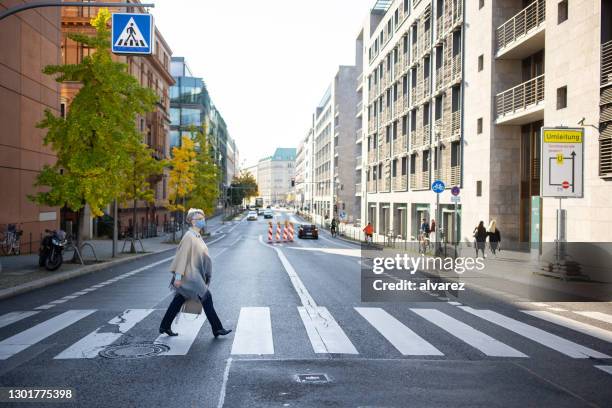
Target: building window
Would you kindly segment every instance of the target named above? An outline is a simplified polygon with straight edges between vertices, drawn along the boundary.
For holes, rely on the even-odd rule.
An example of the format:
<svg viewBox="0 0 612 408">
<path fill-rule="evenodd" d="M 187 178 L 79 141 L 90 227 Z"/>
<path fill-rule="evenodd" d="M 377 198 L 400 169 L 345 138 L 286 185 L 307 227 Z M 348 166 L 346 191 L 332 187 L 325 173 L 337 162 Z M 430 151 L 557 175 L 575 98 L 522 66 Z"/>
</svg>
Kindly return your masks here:
<svg viewBox="0 0 612 408">
<path fill-rule="evenodd" d="M 392 163 L 392 176 L 394 179 L 397 175 L 397 164 L 398 160 L 396 159 L 394 159 Z"/>
<path fill-rule="evenodd" d="M 482 181 L 480 180 L 479 179 L 476 183 L 476 196 L 478 197 L 482 196 Z"/>
<path fill-rule="evenodd" d="M 478 70 L 479 72 L 483 70 L 484 64 L 484 56 L 481 54 L 478 58 Z"/>
<path fill-rule="evenodd" d="M 410 173 L 411 175 L 416 173 L 416 154 L 412 154 L 410 158 Z"/>
<path fill-rule="evenodd" d="M 484 0 L 479 0 L 479 9 L 482 9 L 484 6 Z"/>
<path fill-rule="evenodd" d="M 407 174 L 407 156 L 403 156 L 401 160 L 401 175 L 403 176 Z"/>
<path fill-rule="evenodd" d="M 610 136 L 612 132 L 609 131 L 612 124 L 608 123 L 601 123 L 601 136 L 599 140 L 599 173 L 600 177 L 607 179 L 612 179 L 612 136 Z"/>
<path fill-rule="evenodd" d="M 460 165 L 460 144 L 459 140 L 451 143 L 451 167 L 455 167 Z"/>
<path fill-rule="evenodd" d="M 429 169 L 429 161 L 430 151 L 426 150 L 421 154 L 423 154 L 422 165 L 422 170 L 423 172 L 427 172 Z"/>
<path fill-rule="evenodd" d="M 559 110 L 567 107 L 567 86 L 563 86 L 565 87 L 558 88 L 557 91 L 557 110 Z"/>
<path fill-rule="evenodd" d="M 562 23 L 568 19 L 568 0 L 563 0 L 558 3 L 558 24 Z"/>
<path fill-rule="evenodd" d="M 477 121 L 477 134 L 482 134 L 483 130 L 483 118 L 478 118 Z"/>
</svg>

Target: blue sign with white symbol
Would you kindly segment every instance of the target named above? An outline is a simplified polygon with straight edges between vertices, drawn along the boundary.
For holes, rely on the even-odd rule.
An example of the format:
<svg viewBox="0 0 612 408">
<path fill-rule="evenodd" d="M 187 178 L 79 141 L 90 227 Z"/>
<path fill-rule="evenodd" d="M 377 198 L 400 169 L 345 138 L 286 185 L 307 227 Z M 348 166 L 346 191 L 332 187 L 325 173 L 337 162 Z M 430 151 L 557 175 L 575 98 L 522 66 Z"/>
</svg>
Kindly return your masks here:
<svg viewBox="0 0 612 408">
<path fill-rule="evenodd" d="M 445 185 L 441 180 L 437 180 L 433 182 L 431 187 L 434 192 L 440 194 L 438 193 L 442 193 L 445 189 Z"/>
<path fill-rule="evenodd" d="M 451 190 L 451 194 L 454 196 L 458 196 L 460 193 L 460 188 L 457 186 L 453 186 Z"/>
<path fill-rule="evenodd" d="M 152 15 L 144 13 L 112 13 L 112 36 L 111 38 L 112 52 L 116 54 L 141 54 L 148 55 L 153 53 L 153 38 L 154 28 Z"/>
</svg>

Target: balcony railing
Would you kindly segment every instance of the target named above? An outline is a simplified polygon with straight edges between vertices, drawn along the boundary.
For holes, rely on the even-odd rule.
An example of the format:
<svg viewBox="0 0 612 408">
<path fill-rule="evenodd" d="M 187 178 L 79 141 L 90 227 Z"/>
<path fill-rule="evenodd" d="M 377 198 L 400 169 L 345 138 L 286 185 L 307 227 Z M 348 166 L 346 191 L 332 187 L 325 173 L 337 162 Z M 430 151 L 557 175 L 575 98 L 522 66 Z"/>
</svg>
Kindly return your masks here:
<svg viewBox="0 0 612 408">
<path fill-rule="evenodd" d="M 390 146 L 391 148 L 390 143 L 382 143 L 380 146 L 381 159 L 390 157 L 390 150 L 391 152 Z"/>
<path fill-rule="evenodd" d="M 363 82 L 363 73 L 361 73 L 357 78 L 357 89 L 358 89 L 362 86 Z"/>
<path fill-rule="evenodd" d="M 410 174 L 409 179 L 409 186 L 411 190 L 416 189 L 416 185 L 417 175 L 415 174 Z"/>
<path fill-rule="evenodd" d="M 526 35 L 544 23 L 545 19 L 545 0 L 536 0 L 496 29 L 497 51 Z"/>
<path fill-rule="evenodd" d="M 516 112 L 536 105 L 544 100 L 544 74 L 539 76 L 503 92 L 496 95 L 496 110 L 498 118 L 502 116 Z"/>
<path fill-rule="evenodd" d="M 436 40 L 440 39 L 442 36 L 444 32 L 443 17 L 444 16 L 441 16 L 436 19 Z"/>
<path fill-rule="evenodd" d="M 392 189 L 395 191 L 405 191 L 407 188 L 408 179 L 407 175 L 401 175 L 392 178 Z"/>
<path fill-rule="evenodd" d="M 455 186 L 460 184 L 460 166 L 454 166 L 450 167 L 445 167 L 441 169 L 434 170 L 435 178 L 441 180 L 448 186 Z"/>
<path fill-rule="evenodd" d="M 452 60 L 451 77 L 452 81 L 459 79 L 461 75 L 461 55 L 459 52 L 457 55 L 453 56 Z"/>
<path fill-rule="evenodd" d="M 362 156 L 360 155 L 358 156 L 356 156 L 355 160 L 356 168 L 359 167 L 361 167 L 363 164 L 362 160 Z"/>
<path fill-rule="evenodd" d="M 377 126 L 376 119 L 373 119 L 368 122 L 368 132 L 374 132 L 377 128 Z"/>
<path fill-rule="evenodd" d="M 612 84 L 612 40 L 602 45 L 601 50 L 601 86 Z"/>
<path fill-rule="evenodd" d="M 462 111 L 458 110 L 451 113 L 451 136 L 453 136 L 459 134 L 461 129 L 461 112 Z"/>
<path fill-rule="evenodd" d="M 362 113 L 363 108 L 363 104 L 360 100 L 360 102 L 358 102 L 356 112 L 356 113 L 358 116 L 361 112 Z"/>
<path fill-rule="evenodd" d="M 368 153 L 368 162 L 371 163 L 376 161 L 377 159 L 377 153 L 376 149 L 371 149 Z"/>
<path fill-rule="evenodd" d="M 370 192 L 376 192 L 377 190 L 376 185 L 376 181 L 374 180 L 372 180 L 367 182 L 367 191 Z"/>
<path fill-rule="evenodd" d="M 357 141 L 361 141 L 363 136 L 362 128 L 360 128 L 356 130 L 356 139 Z"/>
<path fill-rule="evenodd" d="M 415 189 L 428 189 L 429 187 L 429 171 L 425 171 L 418 174 L 417 173 L 416 184 Z"/>
<path fill-rule="evenodd" d="M 406 151 L 407 145 L 407 135 L 399 135 L 393 144 L 393 156 L 395 156 L 402 153 Z"/>
</svg>

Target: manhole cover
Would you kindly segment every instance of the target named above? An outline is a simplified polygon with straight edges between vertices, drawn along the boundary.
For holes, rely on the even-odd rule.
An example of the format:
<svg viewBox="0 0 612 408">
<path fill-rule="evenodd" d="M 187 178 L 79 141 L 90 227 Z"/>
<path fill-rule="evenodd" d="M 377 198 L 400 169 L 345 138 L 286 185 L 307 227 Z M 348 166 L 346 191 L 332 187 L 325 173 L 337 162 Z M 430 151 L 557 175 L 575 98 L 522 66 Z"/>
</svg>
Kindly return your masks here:
<svg viewBox="0 0 612 408">
<path fill-rule="evenodd" d="M 329 382 L 329 379 L 326 374 L 298 374 L 296 377 L 298 382 L 303 383 L 310 383 L 318 384 L 325 383 Z"/>
<path fill-rule="evenodd" d="M 170 349 L 167 345 L 149 342 L 144 343 L 124 344 L 122 345 L 110 346 L 99 352 L 99 356 L 111 359 L 125 359 L 149 357 L 168 351 Z"/>
</svg>

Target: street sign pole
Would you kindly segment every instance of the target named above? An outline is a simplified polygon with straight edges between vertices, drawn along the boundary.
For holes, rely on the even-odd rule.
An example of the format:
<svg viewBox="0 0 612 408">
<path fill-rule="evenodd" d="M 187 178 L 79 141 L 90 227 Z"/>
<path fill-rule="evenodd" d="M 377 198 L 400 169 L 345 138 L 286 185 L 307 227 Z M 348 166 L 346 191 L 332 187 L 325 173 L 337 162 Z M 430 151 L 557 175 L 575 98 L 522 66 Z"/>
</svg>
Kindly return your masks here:
<svg viewBox="0 0 612 408">
<path fill-rule="evenodd" d="M 436 255 L 439 255 L 441 252 L 440 232 L 441 221 L 440 194 L 445 190 L 445 185 L 443 181 L 439 180 L 435 180 L 431 186 L 432 191 L 436 193 L 436 215 L 437 221 L 435 233 L 436 247 Z"/>
<path fill-rule="evenodd" d="M 454 250 L 455 258 L 457 257 L 458 233 L 458 227 L 457 223 L 458 219 L 458 206 L 460 190 L 459 186 L 455 186 L 451 189 L 452 199 L 454 203 L 453 224 L 453 236 Z"/>
</svg>

